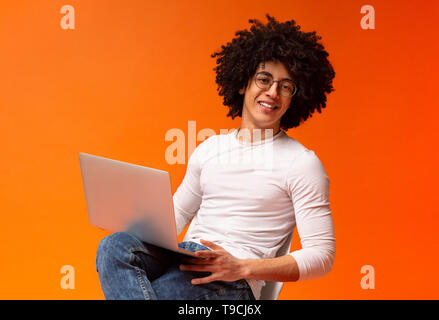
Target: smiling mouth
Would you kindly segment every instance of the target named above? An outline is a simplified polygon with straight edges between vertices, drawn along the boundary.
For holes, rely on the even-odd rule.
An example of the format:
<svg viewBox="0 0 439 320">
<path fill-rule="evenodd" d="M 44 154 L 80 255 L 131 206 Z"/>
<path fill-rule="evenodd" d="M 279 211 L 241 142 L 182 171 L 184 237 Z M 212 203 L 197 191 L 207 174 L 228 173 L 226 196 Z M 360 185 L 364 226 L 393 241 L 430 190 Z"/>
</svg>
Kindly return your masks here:
<svg viewBox="0 0 439 320">
<path fill-rule="evenodd" d="M 258 102 L 259 105 L 266 109 L 273 110 L 278 109 L 278 107 L 277 106 L 273 106 L 264 102 Z"/>
</svg>

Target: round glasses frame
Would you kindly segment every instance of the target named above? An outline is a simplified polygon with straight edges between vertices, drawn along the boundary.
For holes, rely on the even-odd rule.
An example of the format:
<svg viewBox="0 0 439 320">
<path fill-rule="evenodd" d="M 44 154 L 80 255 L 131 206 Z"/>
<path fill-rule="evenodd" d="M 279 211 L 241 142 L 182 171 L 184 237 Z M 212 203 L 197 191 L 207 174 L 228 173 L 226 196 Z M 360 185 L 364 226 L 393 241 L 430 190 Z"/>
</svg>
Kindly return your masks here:
<svg viewBox="0 0 439 320">
<path fill-rule="evenodd" d="M 287 80 L 272 80 L 274 79 L 270 76 L 264 73 L 257 73 L 254 78 L 255 84 L 256 84 L 258 88 L 265 90 L 265 91 L 270 89 L 272 85 L 276 82 L 279 82 L 279 86 L 278 89 L 279 89 L 282 82 L 285 82 L 292 83 L 294 87 L 294 89 L 293 93 L 290 93 L 286 94 L 282 92 L 282 89 L 280 89 L 280 94 L 285 97 L 292 97 L 296 94 L 297 90 L 297 86 L 291 81 Z M 258 82 L 258 76 L 261 76 L 259 75 L 263 75 L 268 78 L 271 78 L 271 82 L 261 87 L 260 83 L 259 85 Z"/>
</svg>

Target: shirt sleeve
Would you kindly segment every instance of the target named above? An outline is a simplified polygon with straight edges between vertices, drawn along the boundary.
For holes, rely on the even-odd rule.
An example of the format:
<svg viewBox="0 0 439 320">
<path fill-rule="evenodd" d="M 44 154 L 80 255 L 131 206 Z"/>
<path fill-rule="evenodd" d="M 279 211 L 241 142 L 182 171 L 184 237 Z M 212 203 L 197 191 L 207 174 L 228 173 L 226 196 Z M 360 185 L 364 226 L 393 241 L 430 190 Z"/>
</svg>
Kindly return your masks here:
<svg viewBox="0 0 439 320">
<path fill-rule="evenodd" d="M 298 157 L 291 167 L 287 176 L 287 187 L 290 193 L 294 208 L 297 229 L 300 239 L 302 248 L 290 253 L 295 259 L 298 265 L 299 271 L 299 281 L 322 277 L 330 271 L 334 262 L 336 249 L 333 223 L 329 199 L 329 179 L 322 164 L 313 151 L 305 150 Z"/>
<path fill-rule="evenodd" d="M 200 182 L 201 167 L 199 159 L 200 145 L 193 152 L 188 162 L 186 173 L 182 182 L 173 196 L 173 200 L 176 224 L 177 234 L 181 232 L 199 210 L 202 199 L 202 192 Z"/>
</svg>

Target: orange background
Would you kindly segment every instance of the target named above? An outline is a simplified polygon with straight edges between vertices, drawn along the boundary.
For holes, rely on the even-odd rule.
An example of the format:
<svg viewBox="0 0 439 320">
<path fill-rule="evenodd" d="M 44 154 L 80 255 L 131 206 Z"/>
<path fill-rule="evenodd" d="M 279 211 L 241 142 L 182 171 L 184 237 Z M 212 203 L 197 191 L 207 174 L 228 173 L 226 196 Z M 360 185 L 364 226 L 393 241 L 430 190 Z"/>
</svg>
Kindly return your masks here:
<svg viewBox="0 0 439 320">
<path fill-rule="evenodd" d="M 337 257 L 332 271 L 324 278 L 285 285 L 279 299 L 438 299 L 438 223 L 437 194 L 438 130 L 437 76 L 439 72 L 437 33 L 438 1 L 231 1 L 48 1 L 1 1 L 0 8 L 0 133 L 1 145 L 0 172 L 0 204 L 2 219 L 0 237 L 0 299 L 103 299 L 95 267 L 95 252 L 100 239 L 109 233 L 89 226 L 77 153 L 84 152 L 170 171 L 174 192 L 184 176 L 186 165 L 169 165 L 165 160 L 165 150 L 171 143 L 164 140 L 167 130 L 178 128 L 187 133 L 187 121 L 196 121 L 198 131 L 204 128 L 237 128 L 240 122 L 226 117 L 227 110 L 217 94 L 211 54 L 233 38 L 236 31 L 249 28 L 248 18 L 256 18 L 266 23 L 265 12 L 282 21 L 295 19 L 304 31 L 316 30 L 322 37 L 336 72 L 335 92 L 329 95 L 327 109 L 287 133 L 315 152 L 323 162 L 331 181 L 331 199 L 337 242 Z M 376 18 L 376 30 L 362 30 L 360 8 L 365 4 L 374 5 Z M 67 3 L 75 8 L 75 30 L 60 29 L 61 7 Z M 362 265 L 372 265 L 375 269 L 375 290 L 363 290 L 360 285 Z M 75 267 L 75 290 L 63 290 L 60 285 L 62 265 Z M 296 232 L 292 248 L 301 248 Z"/>
</svg>

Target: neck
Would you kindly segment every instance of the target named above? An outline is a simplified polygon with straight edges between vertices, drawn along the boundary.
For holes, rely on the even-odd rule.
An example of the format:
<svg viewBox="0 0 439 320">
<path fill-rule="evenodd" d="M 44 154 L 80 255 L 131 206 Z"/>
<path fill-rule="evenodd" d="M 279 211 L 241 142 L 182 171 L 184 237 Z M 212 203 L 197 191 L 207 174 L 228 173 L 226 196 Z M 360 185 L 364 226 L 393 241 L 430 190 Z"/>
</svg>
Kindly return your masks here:
<svg viewBox="0 0 439 320">
<path fill-rule="evenodd" d="M 280 128 L 279 127 L 275 128 L 259 128 L 254 126 L 250 127 L 248 126 L 244 126 L 240 125 L 242 126 L 238 129 L 237 136 L 238 140 L 242 142 L 250 142 L 252 143 L 272 138 L 280 132 Z"/>
</svg>

